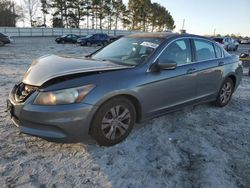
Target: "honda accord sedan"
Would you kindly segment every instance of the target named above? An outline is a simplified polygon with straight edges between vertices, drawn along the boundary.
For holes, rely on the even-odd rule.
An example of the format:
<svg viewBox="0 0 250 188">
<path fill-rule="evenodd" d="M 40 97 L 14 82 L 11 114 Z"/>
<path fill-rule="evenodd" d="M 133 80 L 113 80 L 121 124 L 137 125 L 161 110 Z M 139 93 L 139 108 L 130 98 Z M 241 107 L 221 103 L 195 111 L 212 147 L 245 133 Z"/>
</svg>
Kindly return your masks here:
<svg viewBox="0 0 250 188">
<path fill-rule="evenodd" d="M 44 56 L 34 61 L 25 75 L 21 83 L 15 85 L 10 94 L 7 104 L 13 122 L 24 133 L 53 140 L 76 142 L 83 141 L 91 136 L 101 145 L 108 146 L 119 143 L 127 137 L 135 124 L 179 109 L 187 105 L 192 105 L 207 102 L 213 102 L 217 106 L 222 107 L 228 104 L 234 92 L 240 83 L 243 70 L 237 56 L 232 56 L 213 40 L 204 37 L 187 34 L 153 33 L 135 34 L 124 37 L 97 51 L 85 57 L 80 58 L 52 55 Z"/>
</svg>

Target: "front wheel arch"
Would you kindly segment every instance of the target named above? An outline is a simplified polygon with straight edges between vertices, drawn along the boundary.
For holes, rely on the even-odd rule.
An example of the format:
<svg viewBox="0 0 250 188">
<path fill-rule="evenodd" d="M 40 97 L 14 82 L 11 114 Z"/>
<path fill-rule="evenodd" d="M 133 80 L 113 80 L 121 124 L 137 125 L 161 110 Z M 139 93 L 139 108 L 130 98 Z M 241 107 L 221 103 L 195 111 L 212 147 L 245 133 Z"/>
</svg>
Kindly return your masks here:
<svg viewBox="0 0 250 188">
<path fill-rule="evenodd" d="M 123 97 L 127 99 L 134 105 L 136 112 L 136 123 L 140 122 L 142 118 L 142 107 L 140 102 L 135 96 L 127 94 L 118 94 L 120 95 L 116 95 L 108 98 L 98 104 L 99 108 L 106 103 L 111 100 L 116 98 Z M 91 125 L 96 114 L 98 110 L 98 108 L 94 113 L 92 120 L 90 122 L 89 133 L 91 136 Z"/>
</svg>

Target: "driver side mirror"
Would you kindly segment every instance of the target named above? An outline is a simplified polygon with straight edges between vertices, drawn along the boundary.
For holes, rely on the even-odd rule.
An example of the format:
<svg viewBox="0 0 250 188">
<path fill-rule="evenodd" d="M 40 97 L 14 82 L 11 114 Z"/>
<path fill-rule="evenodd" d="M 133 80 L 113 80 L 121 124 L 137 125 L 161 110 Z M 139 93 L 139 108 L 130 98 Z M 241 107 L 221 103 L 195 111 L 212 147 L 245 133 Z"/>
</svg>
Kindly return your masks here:
<svg viewBox="0 0 250 188">
<path fill-rule="evenodd" d="M 176 62 L 171 60 L 157 59 L 157 61 L 151 66 L 150 70 L 153 72 L 157 72 L 161 70 L 172 70 L 176 69 L 177 65 L 177 63 Z"/>
<path fill-rule="evenodd" d="M 166 70 L 171 70 L 176 69 L 177 65 L 177 63 L 175 61 L 171 60 L 158 59 L 157 62 L 157 66 L 159 69 Z"/>
</svg>

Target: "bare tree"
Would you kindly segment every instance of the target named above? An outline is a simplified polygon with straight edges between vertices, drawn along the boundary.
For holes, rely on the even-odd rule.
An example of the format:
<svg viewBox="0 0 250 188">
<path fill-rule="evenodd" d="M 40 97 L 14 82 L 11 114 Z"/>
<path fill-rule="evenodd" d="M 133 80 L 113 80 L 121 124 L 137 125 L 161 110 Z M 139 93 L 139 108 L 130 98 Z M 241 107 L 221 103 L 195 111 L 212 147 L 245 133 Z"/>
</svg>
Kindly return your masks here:
<svg viewBox="0 0 250 188">
<path fill-rule="evenodd" d="M 35 18 L 34 18 L 40 5 L 39 6 L 39 1 L 37 0 L 23 0 L 24 8 L 25 11 L 27 11 L 28 17 L 30 24 L 30 25 L 32 28 L 35 24 Z"/>
</svg>

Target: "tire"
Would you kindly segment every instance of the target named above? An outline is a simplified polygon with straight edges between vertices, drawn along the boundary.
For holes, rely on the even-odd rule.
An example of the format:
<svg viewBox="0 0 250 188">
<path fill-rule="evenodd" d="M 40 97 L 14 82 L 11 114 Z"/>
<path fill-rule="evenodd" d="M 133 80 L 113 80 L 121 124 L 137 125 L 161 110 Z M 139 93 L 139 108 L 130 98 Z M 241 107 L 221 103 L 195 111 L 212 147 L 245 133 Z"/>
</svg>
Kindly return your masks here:
<svg viewBox="0 0 250 188">
<path fill-rule="evenodd" d="M 136 111 L 134 105 L 126 98 L 122 97 L 118 97 L 110 100 L 106 102 L 99 108 L 94 117 L 91 126 L 91 134 L 95 139 L 99 145 L 106 146 L 111 146 L 116 144 L 120 142 L 126 138 L 132 130 L 136 120 Z"/>
<path fill-rule="evenodd" d="M 226 78 L 221 87 L 217 96 L 215 103 L 215 105 L 219 107 L 223 107 L 227 105 L 230 101 L 234 90 L 234 83 L 231 78 Z"/>
<path fill-rule="evenodd" d="M 92 43 L 88 42 L 85 44 L 89 47 L 92 45 L 90 44 Z"/>
<path fill-rule="evenodd" d="M 105 40 L 102 44 L 104 46 L 106 46 L 108 44 Z"/>
<path fill-rule="evenodd" d="M 250 76 L 250 68 L 248 71 L 248 76 Z"/>
<path fill-rule="evenodd" d="M 5 45 L 4 42 L 0 41 L 0 46 L 4 46 Z"/>
</svg>

